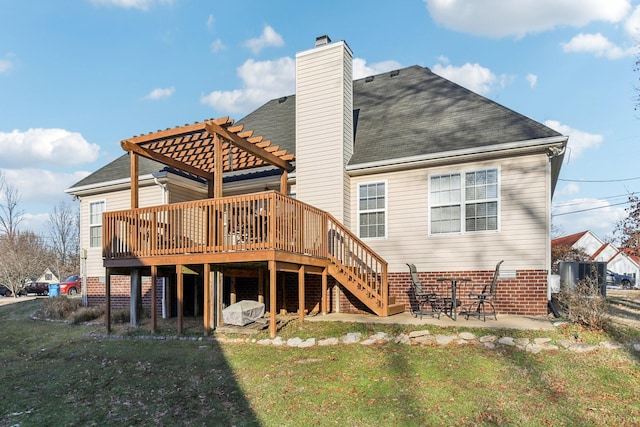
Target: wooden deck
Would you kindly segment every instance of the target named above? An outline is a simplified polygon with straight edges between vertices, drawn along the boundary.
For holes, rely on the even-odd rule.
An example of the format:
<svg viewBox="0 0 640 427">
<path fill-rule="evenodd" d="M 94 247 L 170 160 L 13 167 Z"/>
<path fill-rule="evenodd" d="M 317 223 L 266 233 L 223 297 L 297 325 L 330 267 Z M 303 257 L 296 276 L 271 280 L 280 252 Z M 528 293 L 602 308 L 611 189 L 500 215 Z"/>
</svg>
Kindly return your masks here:
<svg viewBox="0 0 640 427">
<path fill-rule="evenodd" d="M 387 263 L 351 232 L 328 213 L 274 191 L 253 194 L 211 199 L 126 210 L 103 213 L 103 246 L 104 266 L 108 269 L 173 266 L 196 264 L 206 265 L 268 261 L 279 270 L 298 271 L 302 266 L 308 273 L 329 274 L 380 317 L 404 311 L 403 307 L 389 301 L 387 277 Z"/>
</svg>

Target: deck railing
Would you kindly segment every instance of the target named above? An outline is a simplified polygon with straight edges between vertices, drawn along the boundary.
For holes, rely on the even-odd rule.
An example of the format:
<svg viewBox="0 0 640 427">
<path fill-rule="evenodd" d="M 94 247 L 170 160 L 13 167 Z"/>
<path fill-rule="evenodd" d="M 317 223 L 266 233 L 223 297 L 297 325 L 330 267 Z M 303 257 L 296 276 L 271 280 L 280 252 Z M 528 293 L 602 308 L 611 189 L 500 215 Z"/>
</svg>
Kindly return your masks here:
<svg viewBox="0 0 640 427">
<path fill-rule="evenodd" d="M 253 194 L 201 200 L 127 210 L 104 212 L 103 217 L 103 256 L 108 259 L 118 259 L 187 254 L 209 254 L 243 251 L 278 250 L 322 258 L 328 258 L 340 271 L 342 282 L 355 294 L 374 299 L 376 307 L 386 306 L 388 295 L 386 277 L 387 263 L 345 227 L 327 213 L 307 204 L 273 191 Z"/>
<path fill-rule="evenodd" d="M 326 229 L 326 213 L 301 202 L 274 192 L 267 192 L 248 195 L 209 199 L 127 210 L 104 212 L 103 217 L 103 256 L 110 259 L 193 253 L 220 253 L 233 251 L 274 249 L 321 257 L 325 257 L 327 252 Z"/>
</svg>

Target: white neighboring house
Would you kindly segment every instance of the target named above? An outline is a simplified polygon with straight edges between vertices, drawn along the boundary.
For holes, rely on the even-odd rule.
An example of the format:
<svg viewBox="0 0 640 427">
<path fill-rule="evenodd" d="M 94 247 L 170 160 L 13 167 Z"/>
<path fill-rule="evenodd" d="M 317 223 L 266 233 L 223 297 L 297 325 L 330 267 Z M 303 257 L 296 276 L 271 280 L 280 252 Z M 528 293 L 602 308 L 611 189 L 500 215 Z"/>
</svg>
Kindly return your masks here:
<svg viewBox="0 0 640 427">
<path fill-rule="evenodd" d="M 615 273 L 636 277 L 636 282 L 635 287 L 640 289 L 640 283 L 637 278 L 640 278 L 640 265 L 637 260 L 612 244 L 603 241 L 591 231 L 585 231 L 554 239 L 552 242 L 552 247 L 561 246 L 566 246 L 577 250 L 581 250 L 588 255 L 590 261 L 607 263 L 607 269 Z"/>
<path fill-rule="evenodd" d="M 37 278 L 34 282 L 39 283 L 44 283 L 51 284 L 58 283 L 60 282 L 60 278 L 49 268 L 47 268 L 43 274 Z"/>
</svg>

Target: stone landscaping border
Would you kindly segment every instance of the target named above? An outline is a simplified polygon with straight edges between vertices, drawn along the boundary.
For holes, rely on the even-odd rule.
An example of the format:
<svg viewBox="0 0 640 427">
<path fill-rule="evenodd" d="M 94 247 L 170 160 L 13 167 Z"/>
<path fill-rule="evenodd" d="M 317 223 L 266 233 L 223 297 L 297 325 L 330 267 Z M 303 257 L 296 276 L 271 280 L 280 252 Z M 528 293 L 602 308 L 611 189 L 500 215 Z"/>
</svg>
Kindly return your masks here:
<svg viewBox="0 0 640 427">
<path fill-rule="evenodd" d="M 316 338 L 301 339 L 296 337 L 287 339 L 280 337 L 270 339 L 211 337 L 157 336 L 153 335 L 139 336 L 133 336 L 94 334 L 87 334 L 87 338 L 108 339 L 138 339 L 161 340 L 212 341 L 223 343 L 250 343 L 260 345 L 299 348 L 307 348 L 317 346 L 351 345 L 358 344 L 367 346 L 374 345 L 385 345 L 389 343 L 417 346 L 425 346 L 470 345 L 481 345 L 488 349 L 513 348 L 535 354 L 542 352 L 558 351 L 563 349 L 576 353 L 590 353 L 599 349 L 616 350 L 627 348 L 624 344 L 614 341 L 603 341 L 598 344 L 588 344 L 567 339 L 563 339 L 553 344 L 551 338 L 515 338 L 507 336 L 485 335 L 478 337 L 470 332 L 464 332 L 454 335 L 431 334 L 428 330 L 420 330 L 394 336 L 381 332 L 377 333 L 365 338 L 359 332 L 347 334 L 339 338 L 329 338 L 317 340 Z M 635 352 L 640 352 L 640 343 L 630 345 Z"/>
</svg>

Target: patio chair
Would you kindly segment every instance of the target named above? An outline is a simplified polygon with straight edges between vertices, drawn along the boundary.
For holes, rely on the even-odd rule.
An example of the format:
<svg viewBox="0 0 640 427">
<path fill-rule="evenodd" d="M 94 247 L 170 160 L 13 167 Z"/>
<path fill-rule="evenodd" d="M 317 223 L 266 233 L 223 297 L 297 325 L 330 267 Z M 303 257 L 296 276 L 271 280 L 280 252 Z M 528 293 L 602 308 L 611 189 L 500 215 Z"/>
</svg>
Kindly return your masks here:
<svg viewBox="0 0 640 427">
<path fill-rule="evenodd" d="M 425 308 L 429 308 L 428 314 L 434 317 L 440 318 L 440 314 L 444 308 L 444 299 L 432 289 L 425 290 L 418 276 L 417 270 L 414 264 L 407 263 L 411 275 L 412 283 L 408 291 L 410 302 L 411 312 L 414 317 L 420 316 L 420 320 L 424 314 L 427 314 Z"/>
<path fill-rule="evenodd" d="M 496 265 L 492 281 L 489 283 L 483 285 L 474 285 L 471 290 L 468 296 L 472 302 L 466 307 L 465 312 L 466 319 L 468 320 L 470 316 L 477 316 L 479 319 L 482 315 L 483 321 L 486 321 L 486 304 L 490 305 L 491 313 L 497 321 L 496 311 L 493 303 L 496 299 L 497 284 L 499 277 L 499 269 L 504 260 L 500 260 Z M 477 289 L 481 286 L 483 286 L 479 293 Z"/>
</svg>

